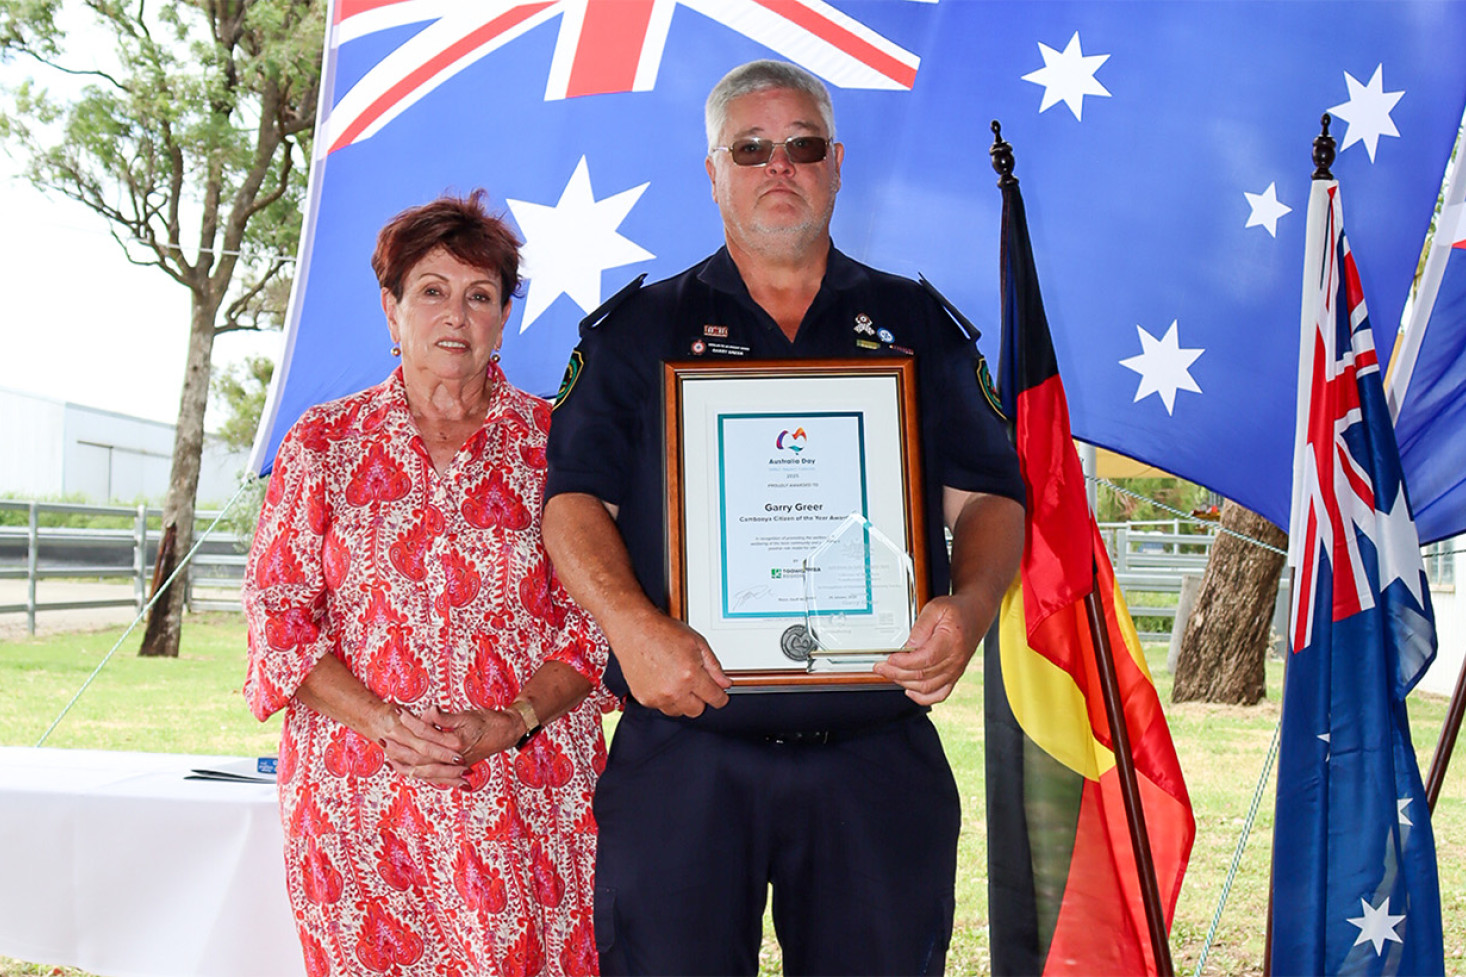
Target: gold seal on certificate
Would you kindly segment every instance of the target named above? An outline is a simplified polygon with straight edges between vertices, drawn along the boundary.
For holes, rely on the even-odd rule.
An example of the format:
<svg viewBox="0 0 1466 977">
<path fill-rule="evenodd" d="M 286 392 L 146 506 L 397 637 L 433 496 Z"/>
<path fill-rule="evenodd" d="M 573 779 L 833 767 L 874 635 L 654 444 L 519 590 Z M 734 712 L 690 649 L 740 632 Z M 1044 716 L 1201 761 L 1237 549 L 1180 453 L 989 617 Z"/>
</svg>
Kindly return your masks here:
<svg viewBox="0 0 1466 977">
<path fill-rule="evenodd" d="M 671 611 L 705 636 L 737 688 L 858 686 L 883 683 L 870 666 L 902 645 L 925 592 L 922 503 L 912 362 L 903 358 L 851 361 L 779 361 L 668 363 L 666 411 Z"/>
</svg>

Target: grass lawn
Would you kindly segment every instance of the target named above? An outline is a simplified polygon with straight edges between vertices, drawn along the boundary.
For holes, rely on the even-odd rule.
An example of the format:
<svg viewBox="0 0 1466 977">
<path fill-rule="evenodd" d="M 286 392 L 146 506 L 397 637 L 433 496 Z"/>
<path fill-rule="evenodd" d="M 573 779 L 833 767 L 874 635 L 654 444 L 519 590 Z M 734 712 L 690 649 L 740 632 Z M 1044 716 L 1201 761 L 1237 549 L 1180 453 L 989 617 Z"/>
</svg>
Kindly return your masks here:
<svg viewBox="0 0 1466 977">
<path fill-rule="evenodd" d="M 141 627 L 134 632 L 44 744 L 49 747 L 207 754 L 274 755 L 279 743 L 281 716 L 261 725 L 248 712 L 241 694 L 245 657 L 243 618 L 239 614 L 213 613 L 186 618 L 179 659 L 138 658 L 136 652 L 141 640 Z M 69 634 L 0 643 L 0 744 L 33 746 L 120 636 L 122 627 L 103 631 Z"/>
<path fill-rule="evenodd" d="M 260 725 L 248 714 L 240 694 L 244 664 L 243 624 L 239 615 L 209 614 L 187 619 L 179 660 L 139 659 L 135 633 L 47 742 L 46 746 L 166 752 L 266 755 L 276 752 L 280 718 Z M 1166 710 L 1194 806 L 1199 832 L 1171 933 L 1177 973 L 1194 972 L 1279 714 L 1282 664 L 1269 664 L 1268 700 L 1252 709 L 1198 704 L 1168 705 Z M 976 659 L 956 694 L 933 712 L 964 797 L 956 926 L 947 968 L 948 974 L 985 974 L 988 970 L 981 663 Z M 0 643 L 0 744 L 30 746 L 40 736 L 122 632 L 115 630 Z M 1269 786 L 1206 965 L 1205 974 L 1261 974 L 1273 803 Z M 1447 973 L 1466 974 L 1466 779 L 1459 755 L 1435 814 L 1445 932 Z M 1445 716 L 1446 701 L 1420 693 L 1411 700 L 1412 728 L 1423 772 Z M 0 977 L 80 973 L 0 959 Z M 1170 677 L 1162 671 L 1165 648 L 1148 649 L 1163 702 L 1169 703 Z M 778 974 L 777 948 L 766 945 L 764 973 Z"/>
</svg>

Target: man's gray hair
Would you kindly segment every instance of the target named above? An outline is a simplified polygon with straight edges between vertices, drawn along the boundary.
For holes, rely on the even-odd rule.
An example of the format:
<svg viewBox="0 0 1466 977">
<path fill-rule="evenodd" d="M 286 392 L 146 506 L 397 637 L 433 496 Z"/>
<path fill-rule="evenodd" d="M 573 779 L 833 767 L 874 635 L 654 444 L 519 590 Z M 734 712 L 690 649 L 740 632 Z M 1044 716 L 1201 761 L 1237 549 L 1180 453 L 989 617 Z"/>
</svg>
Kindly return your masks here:
<svg viewBox="0 0 1466 977">
<path fill-rule="evenodd" d="M 833 106 L 826 86 L 815 76 L 801 67 L 789 63 L 770 60 L 758 60 L 736 67 L 724 76 L 711 91 L 705 104 L 705 124 L 709 153 L 717 145 L 727 120 L 729 104 L 736 98 L 757 92 L 773 89 L 793 90 L 806 94 L 814 101 L 826 130 L 826 137 L 832 142 L 836 139 Z"/>
</svg>

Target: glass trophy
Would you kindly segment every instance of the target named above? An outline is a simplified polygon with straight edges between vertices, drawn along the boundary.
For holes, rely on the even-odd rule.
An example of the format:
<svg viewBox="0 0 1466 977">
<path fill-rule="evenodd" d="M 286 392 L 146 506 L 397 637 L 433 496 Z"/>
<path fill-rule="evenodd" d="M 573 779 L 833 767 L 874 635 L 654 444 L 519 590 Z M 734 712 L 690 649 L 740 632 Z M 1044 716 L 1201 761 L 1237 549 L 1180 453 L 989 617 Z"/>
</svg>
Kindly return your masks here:
<svg viewBox="0 0 1466 977">
<path fill-rule="evenodd" d="M 917 612 L 913 559 L 860 513 L 850 514 L 803 562 L 808 671 L 865 671 L 905 645 Z"/>
</svg>

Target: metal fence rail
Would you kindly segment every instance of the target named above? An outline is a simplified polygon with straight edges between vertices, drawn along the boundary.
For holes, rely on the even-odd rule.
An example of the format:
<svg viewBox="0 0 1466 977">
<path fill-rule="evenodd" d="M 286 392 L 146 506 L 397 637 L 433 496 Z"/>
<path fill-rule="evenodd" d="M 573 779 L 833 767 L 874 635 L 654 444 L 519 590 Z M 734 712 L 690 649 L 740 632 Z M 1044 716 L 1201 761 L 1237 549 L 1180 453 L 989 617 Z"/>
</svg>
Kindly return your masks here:
<svg viewBox="0 0 1466 977">
<path fill-rule="evenodd" d="M 131 606 L 140 610 L 148 598 L 160 535 L 161 510 L 157 508 L 0 500 L 0 511 L 26 512 L 26 526 L 0 526 L 0 579 L 23 579 L 27 582 L 25 602 L 0 605 L 0 614 L 25 613 L 28 631 L 34 634 L 37 613 L 90 608 Z M 1100 529 L 1142 641 L 1167 641 L 1176 616 L 1176 602 L 1185 575 L 1203 573 L 1215 535 L 1205 532 L 1181 532 L 1182 523 L 1173 521 L 1100 524 Z M 239 591 L 246 559 L 237 536 L 216 533 L 197 554 L 187 574 L 188 606 L 193 610 L 240 610 Z M 68 578 L 131 581 L 131 597 L 80 601 L 42 601 L 36 596 L 39 581 Z M 126 528 L 83 528 L 41 525 L 47 515 L 65 518 L 100 516 L 127 520 Z M 199 511 L 196 523 L 206 526 L 218 513 Z"/>
<path fill-rule="evenodd" d="M 25 613 L 28 633 L 34 634 L 38 612 L 131 606 L 141 611 L 149 595 L 151 576 L 161 535 L 161 509 L 144 506 L 128 507 L 30 501 L 0 500 L 0 511 L 26 512 L 26 526 L 0 525 L 0 579 L 25 579 L 26 601 L 0 605 L 0 614 Z M 187 576 L 188 607 L 198 610 L 239 610 L 238 588 L 243 578 L 244 559 L 236 536 L 216 533 L 194 559 Z M 41 601 L 36 594 L 40 580 L 70 578 L 127 581 L 132 583 L 131 597 L 74 601 Z M 40 525 L 46 514 L 68 519 L 97 516 L 127 520 L 131 525 L 117 528 L 87 528 Z M 203 511 L 196 512 L 196 524 L 206 526 L 218 513 Z"/>
<path fill-rule="evenodd" d="M 1100 524 L 1100 531 L 1107 544 L 1117 581 L 1123 592 L 1140 639 L 1147 642 L 1168 641 L 1175 624 L 1179 597 L 1185 575 L 1203 573 L 1215 538 L 1214 532 L 1182 533 L 1180 520 Z"/>
</svg>

